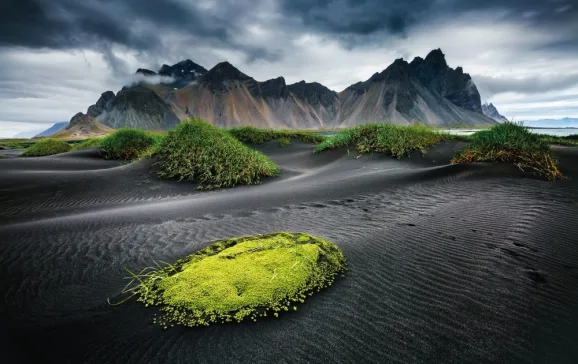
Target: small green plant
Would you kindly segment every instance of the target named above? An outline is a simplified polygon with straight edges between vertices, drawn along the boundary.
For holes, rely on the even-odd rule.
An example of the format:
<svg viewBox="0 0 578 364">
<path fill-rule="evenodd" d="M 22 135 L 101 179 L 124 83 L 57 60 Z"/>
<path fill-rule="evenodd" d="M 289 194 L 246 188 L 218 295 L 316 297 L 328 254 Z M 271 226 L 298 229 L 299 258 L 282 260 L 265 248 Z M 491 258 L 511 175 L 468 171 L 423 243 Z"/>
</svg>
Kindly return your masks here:
<svg viewBox="0 0 578 364">
<path fill-rule="evenodd" d="M 290 145 L 291 143 L 290 139 L 287 137 L 283 137 L 278 139 L 278 143 L 280 147 L 286 147 Z"/>
<path fill-rule="evenodd" d="M 550 180 L 560 179 L 564 177 L 559 170 L 556 162 L 553 158 L 549 145 L 544 141 L 542 136 L 532 133 L 522 125 L 510 122 L 506 122 L 495 126 L 487 130 L 477 132 L 471 136 L 471 143 L 456 154 L 451 163 L 494 162 L 502 162 L 511 163 L 523 170 L 528 168 Z"/>
<path fill-rule="evenodd" d="M 78 150 L 90 148 L 96 148 L 100 147 L 101 142 L 104 138 L 89 138 L 85 140 L 72 146 L 72 150 Z"/>
<path fill-rule="evenodd" d="M 71 150 L 71 145 L 63 141 L 52 139 L 44 139 L 40 140 L 31 146 L 20 155 L 23 156 L 28 157 L 37 156 L 44 156 L 57 154 L 67 152 Z"/>
<path fill-rule="evenodd" d="M 224 322 L 240 322 L 246 319 L 255 320 L 268 316 L 278 317 L 280 312 L 297 310 L 297 305 L 304 302 L 307 297 L 333 284 L 337 276 L 346 272 L 346 263 L 343 254 L 336 245 L 324 239 L 301 233 L 289 233 L 285 232 L 229 239 L 216 242 L 203 249 L 172 264 L 146 268 L 137 273 L 129 272 L 130 283 L 121 291 L 128 296 L 121 303 L 134 296 L 146 306 L 160 306 L 161 316 L 154 319 L 155 323 L 166 327 L 180 325 L 192 327 Z"/>
<path fill-rule="evenodd" d="M 329 149 L 347 147 L 352 147 L 361 153 L 370 153 L 379 152 L 393 157 L 400 158 L 407 156 L 411 151 L 418 151 L 425 155 L 428 147 L 432 146 L 445 140 L 455 139 L 453 135 L 433 130 L 423 126 L 402 126 L 391 124 L 372 124 L 362 125 L 345 130 L 324 141 L 315 148 L 316 153 Z"/>
<path fill-rule="evenodd" d="M 124 128 L 116 131 L 103 139 L 100 144 L 102 155 L 107 159 L 122 160 L 127 161 L 137 159 L 143 155 L 149 153 L 150 149 L 154 147 L 156 141 L 153 136 L 142 130 L 130 128 Z"/>
<path fill-rule="evenodd" d="M 264 177 L 271 177 L 277 175 L 279 171 L 277 166 L 267 157 L 263 154 L 244 145 L 227 132 L 217 128 L 200 119 L 194 119 L 187 122 L 182 122 L 169 132 L 161 143 L 156 154 L 161 169 L 160 176 L 166 178 L 175 178 L 181 180 L 199 182 L 199 189 L 210 189 L 235 186 L 241 184 L 259 184 Z"/>
<path fill-rule="evenodd" d="M 273 140 L 284 138 L 290 138 L 297 139 L 305 143 L 317 144 L 322 142 L 327 138 L 314 132 L 306 131 L 280 130 L 264 129 L 246 126 L 244 127 L 239 127 L 228 130 L 233 136 L 244 143 L 255 144 L 261 144 Z"/>
</svg>

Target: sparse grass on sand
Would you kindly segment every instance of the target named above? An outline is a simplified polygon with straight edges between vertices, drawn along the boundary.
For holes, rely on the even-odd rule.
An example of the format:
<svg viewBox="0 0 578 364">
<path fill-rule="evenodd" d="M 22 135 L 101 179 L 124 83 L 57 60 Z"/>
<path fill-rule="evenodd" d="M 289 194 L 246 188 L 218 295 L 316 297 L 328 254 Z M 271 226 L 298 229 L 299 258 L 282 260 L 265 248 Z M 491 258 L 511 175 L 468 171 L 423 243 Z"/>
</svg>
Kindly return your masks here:
<svg viewBox="0 0 578 364">
<path fill-rule="evenodd" d="M 126 161 L 137 159 L 152 153 L 152 149 L 161 137 L 156 137 L 142 130 L 130 128 L 123 128 L 118 130 L 101 140 L 100 145 L 101 151 L 105 159 L 123 160 Z"/>
<path fill-rule="evenodd" d="M 281 311 L 297 310 L 297 305 L 315 292 L 331 285 L 339 274 L 344 274 L 346 267 L 345 257 L 336 245 L 324 239 L 301 233 L 288 232 L 237 238 L 219 241 L 166 267 L 148 267 L 137 273 L 130 272 L 132 280 L 122 292 L 130 297 L 137 296 L 137 300 L 148 306 L 160 306 L 161 316 L 154 319 L 155 323 L 167 327 L 176 325 L 199 326 L 214 323 L 240 321 L 247 319 L 255 321 L 259 318 L 270 316 L 277 317 Z"/>
<path fill-rule="evenodd" d="M 428 147 L 432 146 L 445 140 L 455 139 L 456 137 L 448 133 L 445 133 L 422 126 L 402 126 L 390 124 L 365 124 L 345 130 L 337 134 L 318 145 L 315 151 L 316 153 L 329 149 L 345 147 L 354 147 L 359 153 L 371 153 L 375 152 L 384 153 L 392 157 L 401 158 L 408 156 L 411 151 L 418 151 L 425 155 Z"/>
<path fill-rule="evenodd" d="M 63 141 L 52 139 L 44 139 L 37 142 L 24 151 L 21 155 L 26 157 L 43 156 L 52 155 L 67 152 L 71 150 L 71 145 Z"/>
<path fill-rule="evenodd" d="M 0 148 L 5 149 L 20 149 L 27 148 L 35 142 L 31 142 L 31 139 L 0 139 Z"/>
<path fill-rule="evenodd" d="M 559 145 L 570 146 L 578 146 L 578 135 L 574 134 L 574 135 L 565 136 L 541 135 L 540 136 L 541 140 L 549 144 Z"/>
<path fill-rule="evenodd" d="M 72 150 L 78 150 L 90 148 L 98 148 L 104 138 L 89 138 L 81 142 L 77 143 L 72 146 Z"/>
<path fill-rule="evenodd" d="M 277 175 L 279 171 L 277 166 L 265 155 L 244 145 L 225 130 L 219 129 L 200 119 L 195 119 L 181 123 L 168 132 L 155 154 L 161 167 L 160 176 L 166 178 L 176 178 L 180 180 L 199 182 L 199 189 L 212 189 L 226 187 L 231 187 L 241 184 L 259 184 L 263 178 Z"/>
<path fill-rule="evenodd" d="M 317 144 L 322 142 L 327 139 L 325 136 L 314 133 L 316 132 L 305 131 L 283 130 L 263 129 L 248 126 L 244 127 L 240 127 L 227 130 L 230 133 L 241 142 L 253 144 L 261 144 L 273 140 L 279 140 L 281 146 L 288 146 L 285 143 L 280 141 L 281 139 L 291 139 L 289 138 L 297 139 L 305 143 Z"/>
<path fill-rule="evenodd" d="M 563 178 L 562 173 L 558 169 L 556 161 L 553 159 L 551 150 L 549 146 L 540 135 L 532 133 L 524 127 L 513 123 L 507 122 L 476 133 L 471 136 L 471 142 L 453 158 L 452 163 L 493 162 L 501 162 L 512 163 L 522 170 L 529 169 L 545 177 L 549 180 L 553 180 Z"/>
</svg>

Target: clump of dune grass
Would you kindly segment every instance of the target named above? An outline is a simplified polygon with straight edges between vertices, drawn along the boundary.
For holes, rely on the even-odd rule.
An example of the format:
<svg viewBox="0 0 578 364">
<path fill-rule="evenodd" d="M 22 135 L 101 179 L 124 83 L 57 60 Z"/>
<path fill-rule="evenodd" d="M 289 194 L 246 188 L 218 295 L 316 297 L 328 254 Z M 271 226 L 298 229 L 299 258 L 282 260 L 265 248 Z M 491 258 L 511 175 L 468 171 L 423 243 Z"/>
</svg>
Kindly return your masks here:
<svg viewBox="0 0 578 364">
<path fill-rule="evenodd" d="M 280 147 L 286 147 L 290 145 L 291 143 L 290 139 L 287 137 L 283 137 L 278 139 L 278 143 Z"/>
<path fill-rule="evenodd" d="M 418 151 L 425 155 L 427 148 L 445 140 L 454 139 L 455 136 L 428 128 L 423 126 L 404 126 L 389 124 L 379 124 L 371 123 L 344 130 L 321 143 L 315 149 L 316 153 L 329 149 L 345 147 L 352 147 L 360 153 L 383 153 L 392 157 L 401 158 L 408 156 L 411 151 Z"/>
<path fill-rule="evenodd" d="M 96 148 L 100 147 L 101 141 L 102 143 L 103 138 L 89 138 L 81 142 L 77 143 L 72 146 L 72 150 L 78 150 L 90 148 Z"/>
<path fill-rule="evenodd" d="M 289 138 L 297 139 L 305 143 L 317 144 L 323 142 L 326 138 L 325 136 L 317 134 L 314 132 L 287 130 L 282 130 L 264 129 L 247 126 L 243 127 L 239 127 L 228 130 L 233 136 L 244 143 L 257 144 L 261 144 L 272 140 L 291 139 Z M 280 146 L 286 146 L 288 145 L 280 145 L 286 142 L 279 142 Z"/>
<path fill-rule="evenodd" d="M 157 141 L 152 135 L 142 130 L 131 128 L 123 128 L 118 130 L 101 140 L 100 145 L 102 155 L 107 159 L 122 160 L 127 161 L 137 159 L 150 151 L 154 146 Z"/>
<path fill-rule="evenodd" d="M 277 166 L 265 155 L 244 145 L 225 130 L 219 129 L 200 119 L 194 119 L 179 124 L 166 135 L 156 153 L 161 169 L 160 176 L 166 178 L 175 178 L 180 180 L 196 182 L 200 184 L 199 189 L 212 189 L 226 187 L 231 187 L 241 184 L 259 184 L 263 178 L 277 175 L 279 171 Z"/>
<path fill-rule="evenodd" d="M 57 154 L 67 152 L 71 150 L 71 145 L 63 141 L 58 140 L 54 139 L 44 139 L 40 140 L 31 146 L 20 155 L 27 157 L 40 156 L 44 156 Z"/>
<path fill-rule="evenodd" d="M 520 125 L 509 122 L 505 122 L 489 129 L 475 133 L 471 137 L 471 142 L 453 158 L 452 163 L 493 162 L 504 162 L 513 164 L 522 170 L 528 169 L 551 180 L 563 178 L 562 174 L 559 170 L 556 161 L 553 159 L 551 150 L 548 144 L 544 141 L 540 135 L 532 133 L 526 128 Z"/>
<path fill-rule="evenodd" d="M 281 312 L 297 310 L 297 306 L 314 293 L 333 284 L 338 275 L 343 274 L 346 269 L 345 257 L 336 245 L 324 239 L 306 234 L 284 232 L 222 240 L 214 243 L 203 249 L 172 264 L 146 268 L 137 273 L 129 271 L 130 281 L 122 293 L 129 295 L 121 303 L 134 296 L 146 306 L 160 306 L 161 316 L 155 317 L 154 322 L 165 327 L 180 325 L 192 327 L 227 322 L 240 322 L 246 319 L 255 320 L 265 317 L 278 317 Z"/>
</svg>

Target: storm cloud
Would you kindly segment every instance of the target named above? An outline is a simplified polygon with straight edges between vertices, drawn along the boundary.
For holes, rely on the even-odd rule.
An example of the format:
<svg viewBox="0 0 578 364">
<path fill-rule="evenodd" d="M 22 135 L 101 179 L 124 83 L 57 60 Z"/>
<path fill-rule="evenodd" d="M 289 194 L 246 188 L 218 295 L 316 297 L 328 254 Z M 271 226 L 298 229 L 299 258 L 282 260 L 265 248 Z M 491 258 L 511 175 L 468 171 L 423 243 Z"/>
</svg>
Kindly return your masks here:
<svg viewBox="0 0 578 364">
<path fill-rule="evenodd" d="M 578 54 L 578 0 L 355 0 L 199 0 L 5 0 L 0 3 L 0 61 L 3 66 L 0 72 L 0 129 L 8 129 L 9 122 L 46 124 L 68 119 L 76 112 L 85 110 L 105 90 L 117 91 L 134 77 L 135 70 L 140 67 L 156 70 L 164 63 L 172 64 L 184 59 L 190 59 L 209 68 L 221 61 L 228 60 L 246 73 L 260 80 L 283 75 L 289 83 L 303 80 L 320 82 L 337 91 L 384 69 L 396 58 L 423 56 L 433 48 L 442 48 L 451 67 L 461 66 L 472 75 L 484 98 L 493 102 L 502 112 L 509 109 L 508 103 L 515 102 L 517 114 L 532 118 L 534 108 L 521 106 L 525 97 L 557 98 L 564 89 L 571 94 L 578 94 L 577 58 Z M 568 116 L 575 116 L 576 108 L 568 107 Z"/>
</svg>

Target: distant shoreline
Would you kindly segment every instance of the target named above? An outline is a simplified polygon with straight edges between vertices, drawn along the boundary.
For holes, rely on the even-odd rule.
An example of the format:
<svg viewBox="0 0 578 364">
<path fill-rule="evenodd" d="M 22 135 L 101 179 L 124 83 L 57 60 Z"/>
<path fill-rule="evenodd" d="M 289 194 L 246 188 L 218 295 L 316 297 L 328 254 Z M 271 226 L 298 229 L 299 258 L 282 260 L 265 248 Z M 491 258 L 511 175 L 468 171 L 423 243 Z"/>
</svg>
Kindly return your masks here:
<svg viewBox="0 0 578 364">
<path fill-rule="evenodd" d="M 578 127 L 529 127 L 529 126 L 526 128 L 531 129 L 578 129 Z"/>
</svg>

